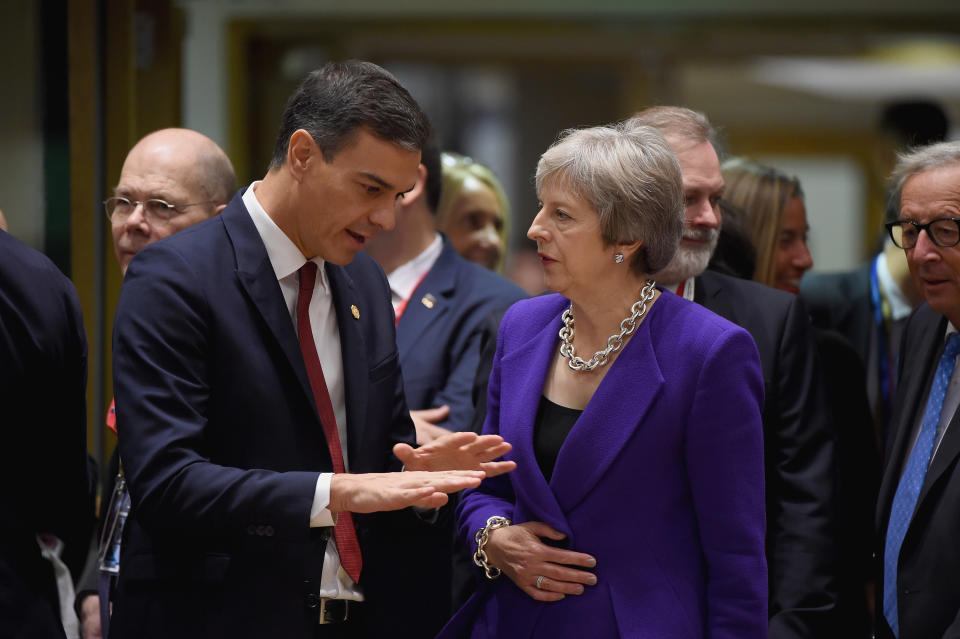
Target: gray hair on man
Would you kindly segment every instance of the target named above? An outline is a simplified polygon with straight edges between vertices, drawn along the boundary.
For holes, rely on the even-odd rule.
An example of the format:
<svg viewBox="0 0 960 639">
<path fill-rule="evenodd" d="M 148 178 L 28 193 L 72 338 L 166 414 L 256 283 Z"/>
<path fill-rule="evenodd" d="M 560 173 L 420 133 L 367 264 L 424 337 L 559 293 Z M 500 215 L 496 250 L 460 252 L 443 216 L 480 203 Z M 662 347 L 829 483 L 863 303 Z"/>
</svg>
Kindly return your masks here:
<svg viewBox="0 0 960 639">
<path fill-rule="evenodd" d="M 635 126 L 639 125 L 653 127 L 666 137 L 674 138 L 690 146 L 695 146 L 704 142 L 710 142 L 717 150 L 719 145 L 719 134 L 703 113 L 685 107 L 669 106 L 653 106 L 635 113 L 627 122 Z"/>
<path fill-rule="evenodd" d="M 904 185 L 909 178 L 915 175 L 960 163 L 960 141 L 950 141 L 937 143 L 912 149 L 905 153 L 898 154 L 898 161 L 890 177 L 890 182 L 892 186 L 888 203 L 888 209 L 896 214 L 896 220 L 900 217 L 901 198 Z"/>
<path fill-rule="evenodd" d="M 637 274 L 646 275 L 660 270 L 670 261 L 677 249 L 683 232 L 684 206 L 682 179 L 680 167 L 666 139 L 654 128 L 624 122 L 612 125 L 566 130 L 540 158 L 536 173 L 536 189 L 539 194 L 547 182 L 555 183 L 587 202 L 599 215 L 602 240 L 608 245 L 627 244 L 642 240 L 642 244 L 631 260 L 630 267 Z"/>
</svg>

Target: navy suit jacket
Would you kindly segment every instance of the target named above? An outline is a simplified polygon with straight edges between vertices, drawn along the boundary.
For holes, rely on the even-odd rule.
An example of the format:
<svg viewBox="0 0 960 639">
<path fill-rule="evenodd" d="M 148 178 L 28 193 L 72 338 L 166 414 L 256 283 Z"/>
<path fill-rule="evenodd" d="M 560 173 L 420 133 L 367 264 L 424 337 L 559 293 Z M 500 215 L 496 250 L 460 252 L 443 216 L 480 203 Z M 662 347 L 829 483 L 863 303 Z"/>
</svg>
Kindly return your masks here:
<svg viewBox="0 0 960 639">
<path fill-rule="evenodd" d="M 71 283 L 49 259 L 0 229 L 0 404 L 3 408 L 0 453 L 0 637 L 64 638 L 52 565 L 42 557 L 36 538 L 37 532 L 53 533 L 66 543 L 63 557 L 75 576 L 80 575 L 94 518 L 87 471 L 85 412 L 85 389 L 87 370 L 87 344 L 77 295 Z"/>
<path fill-rule="evenodd" d="M 900 639 L 960 639 L 960 546 L 957 542 L 960 530 L 960 415 L 959 410 L 952 417 L 925 475 L 918 500 L 901 547 L 898 566 L 898 608 Z M 877 528 L 881 537 L 878 569 L 882 575 L 884 542 L 894 496 L 914 441 L 916 423 L 925 410 L 926 400 L 944 343 L 947 319 L 923 303 L 910 317 L 904 331 L 898 370 L 898 385 L 877 509 Z M 882 613 L 883 580 L 877 580 L 877 638 L 892 639 L 893 635 Z"/>
<path fill-rule="evenodd" d="M 818 639 L 844 636 L 838 625 L 836 607 L 838 596 L 837 531 L 837 475 L 836 442 L 820 378 L 820 369 L 805 307 L 799 297 L 752 282 L 705 270 L 695 281 L 695 301 L 750 332 L 757 346 L 763 370 L 765 397 L 763 414 L 767 517 L 767 555 L 770 574 L 770 639 Z"/>
<path fill-rule="evenodd" d="M 407 403 L 411 409 L 425 409 L 447 404 L 451 407 L 450 417 L 440 425 L 454 431 L 469 430 L 474 413 L 472 389 L 480 358 L 480 344 L 486 319 L 526 296 L 523 290 L 504 278 L 460 256 L 445 236 L 442 252 L 434 265 L 413 293 L 397 327 L 397 337 Z"/>
<path fill-rule="evenodd" d="M 318 473 L 333 470 L 293 324 L 261 239 L 238 194 L 220 215 L 150 246 L 139 253 L 126 274 L 118 305 L 114 339 L 116 408 L 121 456 L 134 504 L 126 532 L 111 637 L 315 637 L 318 611 L 314 607 L 329 529 L 308 527 Z M 360 253 L 348 267 L 326 264 L 341 340 L 346 399 L 349 470 L 359 473 L 399 470 L 391 446 L 415 439 L 403 395 L 388 286 L 381 270 L 368 256 Z M 355 517 L 364 563 L 361 579 L 371 619 L 388 621 L 410 604 L 413 593 L 390 587 L 396 549 L 390 546 L 391 530 L 413 516 L 407 511 Z"/>
<path fill-rule="evenodd" d="M 515 472 L 485 480 L 479 488 L 465 492 L 459 515 L 462 536 L 475 549 L 474 535 L 492 515 L 503 515 L 515 522 L 542 521 L 566 534 L 568 548 L 596 556 L 597 584 L 559 602 L 538 603 L 504 576 L 494 581 L 484 579 L 477 592 L 446 628 L 441 637 L 659 637 L 729 639 L 765 639 L 767 630 L 764 537 L 762 435 L 760 413 L 764 393 L 756 347 L 744 330 L 670 293 L 663 293 L 616 359 L 560 449 L 550 482 L 542 475 L 534 450 L 535 420 L 546 376 L 558 345 L 561 315 L 570 302 L 556 294 L 515 303 L 502 320 L 490 384 L 485 432 L 498 433 L 514 445 L 505 458 L 517 461 Z"/>
</svg>

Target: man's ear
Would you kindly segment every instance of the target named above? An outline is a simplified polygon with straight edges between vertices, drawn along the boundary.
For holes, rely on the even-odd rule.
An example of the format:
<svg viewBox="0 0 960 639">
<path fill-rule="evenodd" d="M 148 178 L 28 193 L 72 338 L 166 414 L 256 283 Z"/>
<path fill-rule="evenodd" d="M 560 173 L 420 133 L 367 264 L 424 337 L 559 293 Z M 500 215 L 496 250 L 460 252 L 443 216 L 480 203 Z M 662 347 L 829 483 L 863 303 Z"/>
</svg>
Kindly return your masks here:
<svg viewBox="0 0 960 639">
<path fill-rule="evenodd" d="M 425 195 L 426 182 L 428 173 L 426 168 L 422 163 L 418 165 L 418 177 L 413 189 L 405 193 L 399 202 L 401 207 L 405 208 L 411 205 Z"/>
<path fill-rule="evenodd" d="M 222 210 L 226 208 L 227 204 L 226 203 L 215 206 L 212 216 L 211 217 L 219 214 Z"/>
<path fill-rule="evenodd" d="M 311 163 L 322 159 L 321 151 L 310 134 L 305 129 L 298 129 L 291 136 L 289 141 L 286 162 L 288 169 L 295 180 L 300 181 L 309 169 Z"/>
</svg>

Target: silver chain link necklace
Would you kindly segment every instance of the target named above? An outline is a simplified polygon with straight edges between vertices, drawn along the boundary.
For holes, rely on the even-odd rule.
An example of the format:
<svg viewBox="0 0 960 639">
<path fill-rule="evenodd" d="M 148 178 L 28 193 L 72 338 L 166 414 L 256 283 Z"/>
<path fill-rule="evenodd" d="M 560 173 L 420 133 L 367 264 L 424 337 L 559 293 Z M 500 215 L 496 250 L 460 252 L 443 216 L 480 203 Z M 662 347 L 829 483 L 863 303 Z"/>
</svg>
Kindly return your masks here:
<svg viewBox="0 0 960 639">
<path fill-rule="evenodd" d="M 561 340 L 560 353 L 569 359 L 568 365 L 572 370 L 589 372 L 606 364 L 611 353 L 618 351 L 622 346 L 624 338 L 631 335 L 636 329 L 648 309 L 648 304 L 653 298 L 655 294 L 655 282 L 648 279 L 641 291 L 641 298 L 631 306 L 631 315 L 621 322 L 619 333 L 612 335 L 608 338 L 606 347 L 602 350 L 595 352 L 588 362 L 575 354 L 574 346 L 572 341 L 575 334 L 572 305 L 561 315 L 564 326 L 558 333 Z"/>
</svg>

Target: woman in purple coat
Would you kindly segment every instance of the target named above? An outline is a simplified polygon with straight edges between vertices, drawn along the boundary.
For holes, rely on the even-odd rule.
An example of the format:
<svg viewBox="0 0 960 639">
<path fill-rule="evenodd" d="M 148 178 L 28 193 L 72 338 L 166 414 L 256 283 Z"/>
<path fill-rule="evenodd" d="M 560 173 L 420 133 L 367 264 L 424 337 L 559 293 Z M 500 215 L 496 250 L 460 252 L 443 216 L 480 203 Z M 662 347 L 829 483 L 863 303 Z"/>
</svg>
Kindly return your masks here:
<svg viewBox="0 0 960 639">
<path fill-rule="evenodd" d="M 514 445 L 508 458 L 518 462 L 515 472 L 488 480 L 464 496 L 459 513 L 460 528 L 484 576 L 476 593 L 441 632 L 441 637 L 589 637 L 755 639 L 766 637 L 767 613 L 761 413 L 763 389 L 758 353 L 748 333 L 697 305 L 657 288 L 648 276 L 668 264 L 680 242 L 685 199 L 679 167 L 665 139 L 654 130 L 629 123 L 568 131 L 540 157 L 535 180 L 541 207 L 527 235 L 537 243 L 548 287 L 557 293 L 516 303 L 502 320 L 489 388 L 486 432 L 498 433 Z"/>
</svg>

